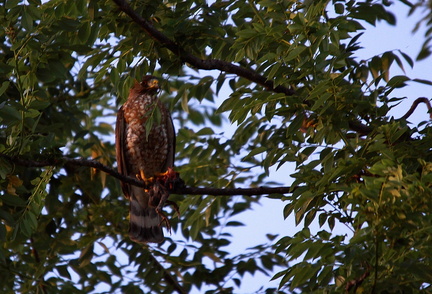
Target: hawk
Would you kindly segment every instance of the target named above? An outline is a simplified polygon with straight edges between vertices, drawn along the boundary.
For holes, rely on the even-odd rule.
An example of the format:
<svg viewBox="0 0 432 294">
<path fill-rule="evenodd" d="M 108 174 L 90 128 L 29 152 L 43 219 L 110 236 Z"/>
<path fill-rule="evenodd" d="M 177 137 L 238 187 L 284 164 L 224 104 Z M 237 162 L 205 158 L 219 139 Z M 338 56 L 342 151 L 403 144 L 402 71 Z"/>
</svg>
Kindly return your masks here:
<svg viewBox="0 0 432 294">
<path fill-rule="evenodd" d="M 160 181 L 155 180 L 172 168 L 174 163 L 175 143 L 175 133 L 171 115 L 158 98 L 159 85 L 157 77 L 148 75 L 143 77 L 142 82 L 136 82 L 130 90 L 128 99 L 118 111 L 116 125 L 116 155 L 119 174 L 134 177 L 144 181 L 149 185 L 149 189 L 144 189 L 121 181 L 122 192 L 130 201 L 130 218 L 129 235 L 131 240 L 140 243 L 154 242 L 158 243 L 164 240 L 161 224 L 165 221 L 169 229 L 169 223 L 161 210 L 168 196 L 167 189 L 160 185 Z"/>
</svg>

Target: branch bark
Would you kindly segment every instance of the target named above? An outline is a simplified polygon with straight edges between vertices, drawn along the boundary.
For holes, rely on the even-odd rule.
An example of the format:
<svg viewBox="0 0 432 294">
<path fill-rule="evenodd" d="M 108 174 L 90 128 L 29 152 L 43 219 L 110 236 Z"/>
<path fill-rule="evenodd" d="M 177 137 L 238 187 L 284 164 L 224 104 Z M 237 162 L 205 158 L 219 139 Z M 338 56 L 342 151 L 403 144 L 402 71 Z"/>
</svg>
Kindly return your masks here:
<svg viewBox="0 0 432 294">
<path fill-rule="evenodd" d="M 9 161 L 14 164 L 27 167 L 41 167 L 52 166 L 61 167 L 68 165 L 91 167 L 104 172 L 124 182 L 143 188 L 148 188 L 144 182 L 132 177 L 122 175 L 112 168 L 105 165 L 95 160 L 90 160 L 81 158 L 77 159 L 66 157 L 38 160 L 31 160 L 25 159 L 15 156 L 11 156 L 0 153 L 0 157 Z M 172 194 L 207 195 L 220 196 L 233 196 L 237 195 L 250 196 L 257 195 L 280 194 L 292 193 L 293 189 L 288 186 L 284 187 L 267 187 L 245 188 L 218 188 L 196 187 L 176 187 L 169 192 Z"/>
</svg>

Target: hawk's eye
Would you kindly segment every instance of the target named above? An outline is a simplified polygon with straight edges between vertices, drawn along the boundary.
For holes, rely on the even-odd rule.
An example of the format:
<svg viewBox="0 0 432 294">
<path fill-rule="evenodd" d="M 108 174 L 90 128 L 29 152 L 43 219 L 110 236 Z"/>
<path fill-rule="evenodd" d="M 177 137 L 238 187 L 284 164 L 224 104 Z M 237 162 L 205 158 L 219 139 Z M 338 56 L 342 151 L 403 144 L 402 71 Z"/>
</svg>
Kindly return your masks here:
<svg viewBox="0 0 432 294">
<path fill-rule="evenodd" d="M 158 80 L 156 79 L 150 79 L 147 83 L 148 88 L 158 88 Z"/>
</svg>

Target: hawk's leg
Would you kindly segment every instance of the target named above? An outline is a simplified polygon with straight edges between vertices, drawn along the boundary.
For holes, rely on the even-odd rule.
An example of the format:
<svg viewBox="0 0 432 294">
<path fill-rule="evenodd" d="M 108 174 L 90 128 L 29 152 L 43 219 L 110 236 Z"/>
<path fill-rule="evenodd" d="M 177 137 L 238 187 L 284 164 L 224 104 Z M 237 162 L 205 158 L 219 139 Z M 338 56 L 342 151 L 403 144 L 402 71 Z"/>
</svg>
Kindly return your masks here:
<svg viewBox="0 0 432 294">
<path fill-rule="evenodd" d="M 163 212 L 163 208 L 165 204 L 168 200 L 169 194 L 167 189 L 157 181 L 155 181 L 150 192 L 150 201 L 153 206 L 156 206 L 155 210 L 157 213 L 161 218 L 162 219 L 160 225 L 165 222 L 167 229 L 167 230 L 171 232 L 171 227 L 170 223 L 168 219 Z"/>
</svg>

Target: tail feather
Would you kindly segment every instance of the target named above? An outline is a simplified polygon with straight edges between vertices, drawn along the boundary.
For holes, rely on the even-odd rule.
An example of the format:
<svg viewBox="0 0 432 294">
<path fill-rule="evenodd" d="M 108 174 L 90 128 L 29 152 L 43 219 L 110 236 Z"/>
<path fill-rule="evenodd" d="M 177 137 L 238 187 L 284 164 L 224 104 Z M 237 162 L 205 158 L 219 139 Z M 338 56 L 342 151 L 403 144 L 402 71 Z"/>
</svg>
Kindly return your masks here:
<svg viewBox="0 0 432 294">
<path fill-rule="evenodd" d="M 131 196 L 130 207 L 130 222 L 129 233 L 130 239 L 136 242 L 143 243 L 153 242 L 158 243 L 162 242 L 164 239 L 164 237 L 161 225 L 161 217 L 157 213 L 155 209 L 151 207 L 142 207 L 139 202 Z"/>
</svg>

